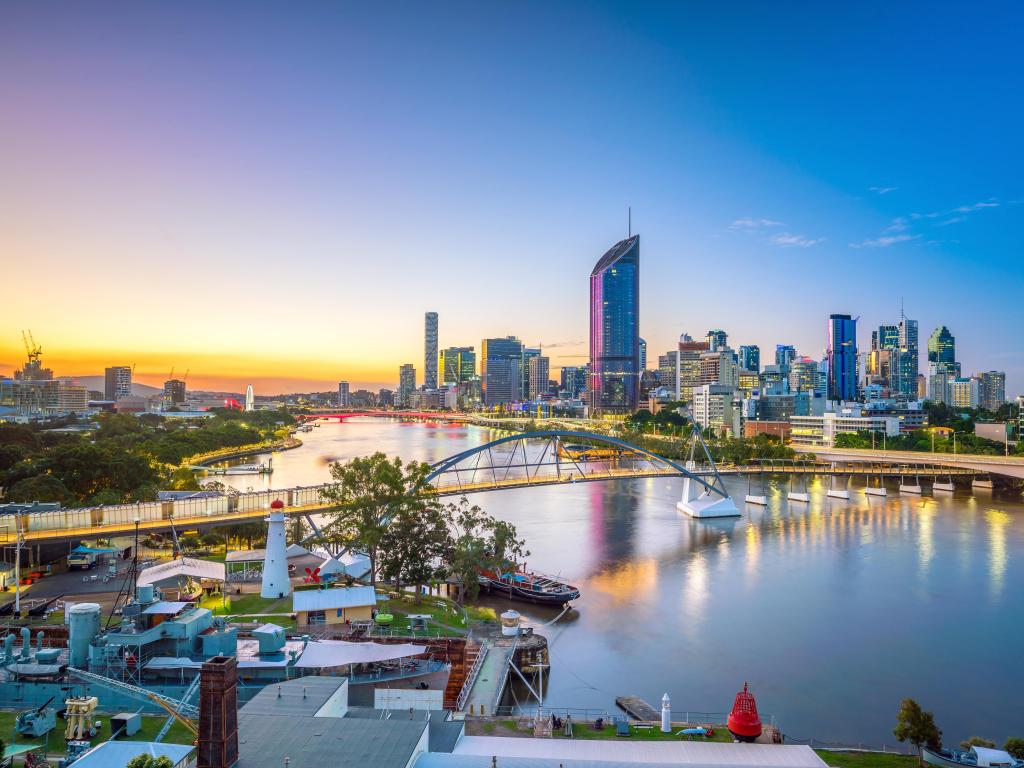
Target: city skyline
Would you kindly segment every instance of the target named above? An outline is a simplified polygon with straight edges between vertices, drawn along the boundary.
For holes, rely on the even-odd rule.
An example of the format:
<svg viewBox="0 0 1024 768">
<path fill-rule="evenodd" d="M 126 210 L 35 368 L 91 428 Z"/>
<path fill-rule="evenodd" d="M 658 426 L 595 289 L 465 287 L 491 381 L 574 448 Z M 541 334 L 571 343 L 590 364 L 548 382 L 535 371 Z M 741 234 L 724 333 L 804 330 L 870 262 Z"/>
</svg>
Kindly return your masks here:
<svg viewBox="0 0 1024 768">
<path fill-rule="evenodd" d="M 422 360 L 424 311 L 441 314 L 439 346 L 479 346 L 481 339 L 515 335 L 550 356 L 552 369 L 587 362 L 587 291 L 583 281 L 596 255 L 627 234 L 627 205 L 644 240 L 641 329 L 652 360 L 672 348 L 680 333 L 723 327 L 733 346 L 791 344 L 811 358 L 824 354 L 826 319 L 837 311 L 859 317 L 862 330 L 893 322 L 902 299 L 924 337 L 943 324 L 955 335 L 964 373 L 1005 369 L 1009 396 L 1024 392 L 1023 310 L 1011 278 L 1019 270 L 1020 158 L 1004 151 L 1020 132 L 1022 110 L 1005 96 L 1015 24 L 1002 13 L 962 14 L 949 7 L 931 9 L 925 35 L 916 9 L 806 9 L 796 14 L 750 4 L 739 15 L 708 7 L 617 9 L 594 6 L 470 7 L 443 17 L 414 12 L 387 19 L 365 8 L 314 9 L 302 17 L 266 9 L 240 18 L 214 7 L 194 18 L 170 7 L 119 8 L 119 45 L 104 43 L 104 16 L 79 7 L 56 16 L 28 6 L 0 11 L 0 65 L 18 78 L 0 78 L 0 92 L 13 118 L 0 125 L 11 183 L 0 189 L 0 249 L 5 255 L 0 374 L 22 367 L 20 328 L 32 328 L 57 376 L 101 375 L 111 365 L 136 365 L 134 380 L 161 387 L 169 369 L 190 370 L 189 387 L 239 392 L 250 382 L 265 392 L 333 390 L 341 376 L 358 387 L 394 386 L 399 363 Z M 629 109 L 610 110 L 612 93 L 628 94 Z M 263 56 L 269 38 L 285 55 Z M 492 289 L 503 275 L 509 290 Z"/>
</svg>

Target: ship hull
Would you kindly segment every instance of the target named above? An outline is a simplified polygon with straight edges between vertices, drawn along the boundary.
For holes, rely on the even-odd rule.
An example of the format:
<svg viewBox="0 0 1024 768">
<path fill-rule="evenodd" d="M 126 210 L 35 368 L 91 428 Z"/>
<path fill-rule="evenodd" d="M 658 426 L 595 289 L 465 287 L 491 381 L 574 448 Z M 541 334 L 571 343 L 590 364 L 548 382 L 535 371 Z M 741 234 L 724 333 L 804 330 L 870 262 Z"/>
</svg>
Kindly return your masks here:
<svg viewBox="0 0 1024 768">
<path fill-rule="evenodd" d="M 490 591 L 508 596 L 513 599 L 536 604 L 559 606 L 578 598 L 580 593 L 576 590 L 566 593 L 546 593 L 538 592 L 513 585 L 493 579 L 485 579 L 485 585 Z"/>
</svg>

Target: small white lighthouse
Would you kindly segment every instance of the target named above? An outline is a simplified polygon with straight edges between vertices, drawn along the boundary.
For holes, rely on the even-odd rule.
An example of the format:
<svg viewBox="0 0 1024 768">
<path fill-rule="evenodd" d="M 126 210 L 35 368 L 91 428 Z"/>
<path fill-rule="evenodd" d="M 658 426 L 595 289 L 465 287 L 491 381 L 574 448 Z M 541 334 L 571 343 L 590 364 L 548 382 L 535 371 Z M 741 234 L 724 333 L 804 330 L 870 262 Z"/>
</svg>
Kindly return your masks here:
<svg viewBox="0 0 1024 768">
<path fill-rule="evenodd" d="M 285 518 L 283 511 L 284 503 L 278 499 L 272 502 L 270 515 L 266 520 L 268 524 L 267 539 L 261 586 L 261 597 L 274 599 L 283 597 L 291 593 L 286 551 Z"/>
<path fill-rule="evenodd" d="M 671 707 L 669 695 L 666 692 L 663 696 L 662 700 L 661 715 L 661 732 L 666 733 L 671 733 Z"/>
<path fill-rule="evenodd" d="M 254 401 L 254 392 L 253 385 L 249 384 L 246 389 L 245 398 L 244 409 L 246 412 L 250 412 L 254 411 L 255 402 Z"/>
</svg>

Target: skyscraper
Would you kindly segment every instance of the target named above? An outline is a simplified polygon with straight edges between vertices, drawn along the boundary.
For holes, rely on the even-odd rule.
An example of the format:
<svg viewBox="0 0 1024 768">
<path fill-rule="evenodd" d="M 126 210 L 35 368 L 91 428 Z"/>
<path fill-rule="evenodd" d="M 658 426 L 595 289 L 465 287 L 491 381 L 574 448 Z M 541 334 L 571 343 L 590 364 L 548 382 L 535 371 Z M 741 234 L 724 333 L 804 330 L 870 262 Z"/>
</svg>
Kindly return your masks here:
<svg viewBox="0 0 1024 768">
<path fill-rule="evenodd" d="M 775 365 L 779 367 L 780 371 L 784 374 L 788 374 L 790 365 L 796 356 L 796 350 L 794 346 L 790 345 L 777 344 L 775 355 Z"/>
<path fill-rule="evenodd" d="M 560 375 L 561 385 L 560 390 L 569 398 L 574 399 L 579 397 L 585 391 L 586 381 L 586 371 L 585 366 L 563 366 Z"/>
<path fill-rule="evenodd" d="M 351 404 L 350 389 L 349 382 L 345 381 L 338 382 L 338 407 L 349 407 Z"/>
<path fill-rule="evenodd" d="M 604 254 L 593 269 L 590 278 L 590 364 L 589 401 L 591 414 L 614 413 L 631 413 L 637 409 L 639 398 L 640 371 L 639 318 L 639 235 L 617 242 Z"/>
<path fill-rule="evenodd" d="M 438 385 L 438 314 L 434 312 L 425 312 L 425 344 L 424 389 L 436 389 Z"/>
<path fill-rule="evenodd" d="M 959 373 L 958 367 L 956 363 L 955 338 L 946 326 L 940 326 L 934 330 L 929 338 L 927 346 L 927 357 L 929 364 L 935 365 L 937 373 Z"/>
<path fill-rule="evenodd" d="M 917 398 L 917 379 L 919 371 L 919 353 L 918 322 L 907 318 L 901 313 L 901 317 L 898 327 L 898 335 L 899 353 L 894 361 L 893 370 L 895 379 L 893 389 L 911 399 Z"/>
<path fill-rule="evenodd" d="M 834 314 L 829 318 L 827 355 L 828 365 L 828 399 L 839 401 L 851 401 L 857 398 L 857 362 L 856 321 L 850 315 Z"/>
<path fill-rule="evenodd" d="M 522 374 L 523 346 L 521 341 L 514 336 L 503 338 L 483 339 L 481 344 L 480 377 L 484 406 L 491 407 L 522 400 Z"/>
<path fill-rule="evenodd" d="M 131 396 L 132 368 L 128 366 L 113 366 L 105 369 L 105 399 L 112 401 Z"/>
<path fill-rule="evenodd" d="M 408 407 L 410 403 L 412 393 L 416 388 L 416 375 L 414 365 L 410 363 L 399 366 L 399 382 L 396 401 L 396 405 L 400 407 Z"/>
<path fill-rule="evenodd" d="M 473 347 L 450 347 L 441 350 L 439 357 L 440 361 L 440 373 L 442 384 L 458 384 L 472 379 L 476 372 L 476 356 Z"/>
<path fill-rule="evenodd" d="M 640 371 L 642 372 L 647 370 L 647 343 L 643 338 L 639 338 Z"/>
<path fill-rule="evenodd" d="M 550 386 L 550 361 L 548 357 L 541 355 L 529 359 L 528 379 L 529 387 L 527 395 L 527 399 L 532 400 L 538 400 L 543 396 L 548 394 Z"/>
<path fill-rule="evenodd" d="M 163 390 L 164 394 L 164 401 L 167 406 L 176 406 L 186 401 L 186 384 L 184 380 L 174 379 L 165 381 Z"/>
<path fill-rule="evenodd" d="M 246 390 L 244 408 L 246 412 L 251 412 L 255 410 L 254 388 L 252 384 L 249 384 Z"/>
<path fill-rule="evenodd" d="M 540 348 L 524 348 L 522 352 L 522 358 L 520 366 L 521 378 L 520 391 L 522 400 L 532 399 L 530 384 L 530 364 L 532 360 L 541 356 L 542 352 Z"/>
<path fill-rule="evenodd" d="M 759 346 L 755 345 L 744 345 L 739 347 L 739 361 L 740 367 L 744 370 L 752 371 L 756 373 L 760 373 L 760 353 Z"/>
<path fill-rule="evenodd" d="M 724 330 L 718 329 L 712 329 L 707 332 L 706 339 L 710 351 L 720 351 L 728 348 L 727 334 Z"/>
</svg>

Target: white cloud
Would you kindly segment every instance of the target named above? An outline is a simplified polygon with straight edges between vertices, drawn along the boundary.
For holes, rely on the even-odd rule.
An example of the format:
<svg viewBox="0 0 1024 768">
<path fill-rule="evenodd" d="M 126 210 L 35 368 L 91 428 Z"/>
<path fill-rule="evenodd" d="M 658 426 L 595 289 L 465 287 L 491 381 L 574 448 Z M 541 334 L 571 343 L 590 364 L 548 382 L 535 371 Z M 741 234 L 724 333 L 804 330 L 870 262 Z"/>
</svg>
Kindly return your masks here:
<svg viewBox="0 0 1024 768">
<path fill-rule="evenodd" d="M 770 239 L 773 244 L 783 247 L 800 247 L 804 248 L 811 247 L 822 242 L 824 242 L 825 238 L 811 238 L 801 235 L 785 232 L 772 236 Z"/>
<path fill-rule="evenodd" d="M 880 195 L 884 195 L 897 190 L 899 187 L 892 187 L 872 186 L 868 190 L 876 193 Z"/>
<path fill-rule="evenodd" d="M 740 218 L 731 223 L 729 229 L 740 230 L 751 230 L 782 226 L 783 222 L 762 218 L 758 219 L 750 218 Z"/>
<path fill-rule="evenodd" d="M 896 235 L 882 236 L 877 238 L 865 240 L 859 243 L 851 243 L 849 247 L 858 248 L 866 247 L 869 248 L 877 248 L 888 247 L 895 244 L 912 240 L 917 239 L 919 235 L 901 234 Z"/>
</svg>

